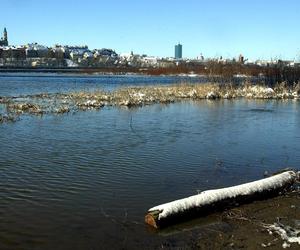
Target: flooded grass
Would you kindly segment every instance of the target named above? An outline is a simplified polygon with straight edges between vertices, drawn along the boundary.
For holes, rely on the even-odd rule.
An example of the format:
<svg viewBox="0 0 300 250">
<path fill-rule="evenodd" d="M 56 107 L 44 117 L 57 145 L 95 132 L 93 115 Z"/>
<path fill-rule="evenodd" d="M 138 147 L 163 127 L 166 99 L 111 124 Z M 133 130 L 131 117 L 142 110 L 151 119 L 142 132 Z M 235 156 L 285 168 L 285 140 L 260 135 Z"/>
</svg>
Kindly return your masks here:
<svg viewBox="0 0 300 250">
<path fill-rule="evenodd" d="M 71 112 L 99 109 L 105 106 L 123 106 L 130 107 L 148 105 L 159 103 L 168 103 L 177 102 L 188 99 L 192 100 L 209 99 L 232 99 L 237 98 L 260 99 L 300 99 L 300 83 L 290 86 L 285 83 L 278 84 L 273 88 L 263 85 L 254 85 L 247 83 L 237 85 L 231 84 L 226 84 L 208 83 L 206 84 L 181 84 L 169 86 L 158 86 L 128 87 L 122 88 L 112 91 L 103 91 L 99 90 L 91 92 L 87 91 L 64 93 L 58 93 L 54 94 L 42 93 L 34 95 L 11 97 L 0 97 L 0 103 L 6 105 L 7 113 L 12 115 L 29 114 L 36 115 L 49 114 L 63 114 Z"/>
<path fill-rule="evenodd" d="M 13 122 L 17 121 L 18 117 L 10 114 L 8 115 L 6 114 L 2 115 L 4 114 L 0 114 L 0 124 L 2 123 Z"/>
</svg>

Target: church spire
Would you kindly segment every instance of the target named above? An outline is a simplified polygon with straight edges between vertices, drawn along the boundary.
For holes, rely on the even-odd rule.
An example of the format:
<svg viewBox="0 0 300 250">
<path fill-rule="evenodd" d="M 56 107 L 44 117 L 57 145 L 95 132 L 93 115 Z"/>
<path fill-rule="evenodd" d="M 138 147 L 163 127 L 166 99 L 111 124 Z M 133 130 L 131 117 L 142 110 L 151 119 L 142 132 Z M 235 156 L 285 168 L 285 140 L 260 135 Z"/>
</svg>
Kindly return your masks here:
<svg viewBox="0 0 300 250">
<path fill-rule="evenodd" d="M 3 36 L 4 40 L 4 41 L 8 42 L 8 36 L 6 26 L 4 29 L 4 34 L 3 32 L 4 38 Z"/>
<path fill-rule="evenodd" d="M 6 27 L 5 29 L 4 27 L 3 36 L 0 40 L 0 46 L 8 46 L 8 35 Z"/>
</svg>

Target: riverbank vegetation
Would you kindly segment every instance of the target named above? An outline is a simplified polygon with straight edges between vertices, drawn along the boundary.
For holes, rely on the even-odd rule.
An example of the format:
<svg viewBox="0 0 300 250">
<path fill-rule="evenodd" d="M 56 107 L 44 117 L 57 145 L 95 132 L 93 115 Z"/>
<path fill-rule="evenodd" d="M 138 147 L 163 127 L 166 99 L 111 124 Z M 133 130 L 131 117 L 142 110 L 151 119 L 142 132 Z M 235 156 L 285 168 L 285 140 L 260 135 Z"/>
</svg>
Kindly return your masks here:
<svg viewBox="0 0 300 250">
<path fill-rule="evenodd" d="M 185 100 L 196 100 L 209 99 L 209 100 L 242 98 L 253 99 L 300 99 L 300 83 L 296 83 L 291 85 L 286 82 L 283 82 L 272 87 L 260 84 L 253 84 L 246 82 L 243 84 L 225 84 L 219 83 L 191 84 L 185 83 L 174 85 L 148 86 L 138 87 L 126 87 L 117 89 L 113 91 L 104 91 L 100 90 L 92 91 L 84 91 L 65 93 L 55 93 L 57 94 L 44 93 L 33 95 L 10 97 L 0 97 L 0 103 L 6 107 L 6 116 L 2 115 L 1 122 L 14 120 L 5 118 L 6 117 L 13 117 L 24 114 L 42 115 L 48 113 L 57 114 L 61 114 L 83 110 L 99 109 L 105 106 L 123 106 L 130 107 L 148 105 L 158 103 L 170 103 Z"/>
</svg>

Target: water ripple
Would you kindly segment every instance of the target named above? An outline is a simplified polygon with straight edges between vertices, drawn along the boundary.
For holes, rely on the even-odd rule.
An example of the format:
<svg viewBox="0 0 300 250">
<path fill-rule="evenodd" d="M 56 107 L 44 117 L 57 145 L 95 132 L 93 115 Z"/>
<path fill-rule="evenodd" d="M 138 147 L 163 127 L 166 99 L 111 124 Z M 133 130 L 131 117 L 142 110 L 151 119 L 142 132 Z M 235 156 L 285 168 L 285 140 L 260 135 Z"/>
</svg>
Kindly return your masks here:
<svg viewBox="0 0 300 250">
<path fill-rule="evenodd" d="M 101 235 L 115 235 L 117 221 L 142 219 L 146 209 L 153 205 L 194 194 L 201 190 L 232 185 L 260 178 L 266 169 L 271 172 L 286 166 L 298 167 L 300 163 L 300 137 L 295 135 L 299 134 L 300 120 L 298 114 L 290 111 L 299 109 L 299 105 L 291 102 L 276 103 L 276 112 L 243 112 L 250 109 L 259 109 L 265 104 L 240 100 L 215 106 L 205 101 L 180 103 L 167 106 L 154 105 L 134 110 L 104 109 L 100 112 L 88 112 L 56 119 L 57 117 L 29 118 L 8 126 L 0 126 L 0 200 L 0 247 L 5 246 L 33 248 L 60 242 L 65 246 L 73 240 L 81 239 L 83 232 L 95 237 Z M 145 233 L 144 227 L 137 224 L 133 230 L 138 237 Z M 268 102 L 268 106 L 275 106 L 276 101 Z M 108 214 L 103 216 L 102 209 Z M 120 232 L 121 237 L 126 233 Z M 131 116 L 133 122 L 130 126 Z"/>
</svg>

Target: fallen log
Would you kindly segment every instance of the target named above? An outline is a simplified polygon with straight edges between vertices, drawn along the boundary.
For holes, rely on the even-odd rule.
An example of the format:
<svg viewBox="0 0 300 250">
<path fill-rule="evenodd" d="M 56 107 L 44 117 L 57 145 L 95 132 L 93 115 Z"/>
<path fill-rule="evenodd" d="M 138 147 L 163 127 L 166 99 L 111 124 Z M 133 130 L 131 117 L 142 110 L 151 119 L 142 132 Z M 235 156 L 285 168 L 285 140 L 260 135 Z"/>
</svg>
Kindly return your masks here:
<svg viewBox="0 0 300 250">
<path fill-rule="evenodd" d="M 225 208 L 253 201 L 259 199 L 273 197 L 284 191 L 295 184 L 299 180 L 300 172 L 294 171 L 286 171 L 267 178 L 231 187 L 205 191 L 199 194 L 164 204 L 149 209 L 145 217 L 145 222 L 155 228 L 160 228 L 192 218 L 202 216 L 217 210 L 221 210 Z"/>
</svg>

